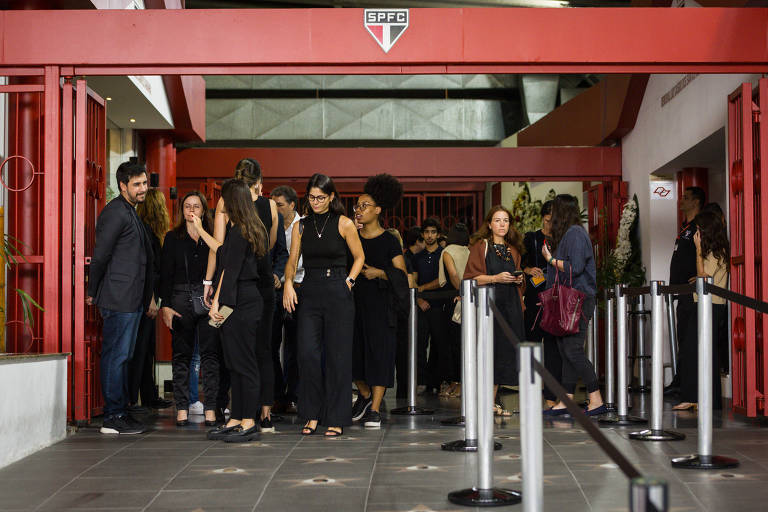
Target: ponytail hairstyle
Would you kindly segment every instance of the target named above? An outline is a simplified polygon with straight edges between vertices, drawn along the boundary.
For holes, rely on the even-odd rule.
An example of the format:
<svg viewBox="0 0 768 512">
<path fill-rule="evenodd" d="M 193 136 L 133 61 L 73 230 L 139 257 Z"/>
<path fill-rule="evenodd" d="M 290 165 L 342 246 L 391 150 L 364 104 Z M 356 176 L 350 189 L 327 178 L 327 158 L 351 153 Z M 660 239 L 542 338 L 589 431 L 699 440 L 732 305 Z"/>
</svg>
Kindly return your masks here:
<svg viewBox="0 0 768 512">
<path fill-rule="evenodd" d="M 265 227 L 253 206 L 250 190 L 244 181 L 237 179 L 229 179 L 222 184 L 221 194 L 227 214 L 234 227 L 240 230 L 243 236 L 250 244 L 256 256 L 260 258 L 266 254 L 268 246 L 268 238 Z"/>
<path fill-rule="evenodd" d="M 310 179 L 307 184 L 305 198 L 308 197 L 312 188 L 318 188 L 324 193 L 329 196 L 333 193 L 333 199 L 329 205 L 329 211 L 334 214 L 341 215 L 345 215 L 345 209 L 339 197 L 339 195 L 332 179 L 326 175 L 319 173 L 315 173 Z M 307 214 L 312 214 L 313 212 L 307 203 Z"/>
<path fill-rule="evenodd" d="M 239 161 L 236 166 L 234 178 L 244 182 L 248 189 L 250 189 L 262 182 L 262 173 L 260 165 L 255 159 L 250 158 L 246 158 Z"/>
</svg>

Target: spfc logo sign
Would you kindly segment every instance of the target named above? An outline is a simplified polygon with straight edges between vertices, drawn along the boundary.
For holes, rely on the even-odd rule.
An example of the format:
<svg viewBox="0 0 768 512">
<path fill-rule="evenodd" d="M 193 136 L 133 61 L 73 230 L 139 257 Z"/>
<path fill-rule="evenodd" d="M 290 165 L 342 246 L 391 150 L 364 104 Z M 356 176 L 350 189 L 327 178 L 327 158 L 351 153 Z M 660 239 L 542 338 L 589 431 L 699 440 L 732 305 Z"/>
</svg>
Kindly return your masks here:
<svg viewBox="0 0 768 512">
<path fill-rule="evenodd" d="M 365 9 L 364 14 L 364 21 L 365 27 L 378 43 L 385 53 L 388 52 L 405 31 L 409 23 L 409 9 Z"/>
</svg>

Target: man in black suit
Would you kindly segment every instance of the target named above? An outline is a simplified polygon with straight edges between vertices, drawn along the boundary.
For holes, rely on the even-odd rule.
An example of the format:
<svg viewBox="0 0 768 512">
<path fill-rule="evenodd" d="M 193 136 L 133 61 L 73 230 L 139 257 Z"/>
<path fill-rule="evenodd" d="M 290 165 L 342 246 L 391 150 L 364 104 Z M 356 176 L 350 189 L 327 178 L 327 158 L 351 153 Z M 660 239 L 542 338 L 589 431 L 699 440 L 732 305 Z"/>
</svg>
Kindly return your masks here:
<svg viewBox="0 0 768 512">
<path fill-rule="evenodd" d="M 146 169 L 142 166 L 128 161 L 118 167 L 116 174 L 120 195 L 108 203 L 97 219 L 95 247 L 90 267 L 86 303 L 98 306 L 103 322 L 103 337 L 100 368 L 102 391 L 104 398 L 104 418 L 101 433 L 110 434 L 137 434 L 144 431 L 144 427 L 125 413 L 128 398 L 127 364 L 132 354 L 141 315 L 152 301 L 153 280 L 151 271 L 153 263 L 151 244 L 144 227 L 135 210 L 137 204 L 144 201 L 148 189 Z"/>
</svg>

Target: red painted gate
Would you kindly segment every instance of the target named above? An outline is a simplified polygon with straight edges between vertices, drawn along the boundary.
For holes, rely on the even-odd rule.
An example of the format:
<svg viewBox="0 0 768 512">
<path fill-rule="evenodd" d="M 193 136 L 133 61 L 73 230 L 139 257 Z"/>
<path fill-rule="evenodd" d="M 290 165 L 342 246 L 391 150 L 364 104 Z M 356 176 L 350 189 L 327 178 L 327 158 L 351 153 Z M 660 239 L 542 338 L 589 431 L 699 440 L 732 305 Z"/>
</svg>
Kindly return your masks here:
<svg viewBox="0 0 768 512">
<path fill-rule="evenodd" d="M 729 193 L 731 249 L 731 290 L 761 300 L 768 300 L 768 281 L 762 277 L 768 275 L 768 209 L 762 205 L 761 198 L 768 198 L 768 159 L 762 158 L 763 152 L 768 150 L 768 123 L 761 123 L 762 118 L 768 111 L 768 79 L 761 79 L 756 91 L 750 83 L 745 83 L 730 95 L 728 101 L 728 152 L 730 189 Z M 765 335 L 768 331 L 768 317 L 732 302 L 731 307 L 732 335 L 732 378 L 734 411 L 752 417 L 768 414 L 765 403 L 765 394 L 768 389 L 768 355 L 765 345 Z"/>
</svg>

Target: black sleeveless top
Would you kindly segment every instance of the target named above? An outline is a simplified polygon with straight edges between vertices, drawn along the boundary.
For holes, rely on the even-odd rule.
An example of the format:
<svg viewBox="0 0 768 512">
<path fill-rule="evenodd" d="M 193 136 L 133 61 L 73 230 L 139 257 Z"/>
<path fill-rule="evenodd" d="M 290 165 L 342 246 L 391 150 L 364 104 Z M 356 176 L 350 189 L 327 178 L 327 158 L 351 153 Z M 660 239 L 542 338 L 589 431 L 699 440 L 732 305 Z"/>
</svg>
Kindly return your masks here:
<svg viewBox="0 0 768 512">
<path fill-rule="evenodd" d="M 302 227 L 301 248 L 304 268 L 346 268 L 347 262 L 347 245 L 345 240 L 339 232 L 339 223 L 340 215 L 329 212 L 319 215 L 311 213 L 301 221 Z"/>
<path fill-rule="evenodd" d="M 258 267 L 260 278 L 260 287 L 270 289 L 274 288 L 271 252 L 267 251 L 264 256 L 260 258 Z M 260 195 L 254 203 L 258 215 L 265 227 L 269 245 L 269 239 L 272 223 L 271 208 L 269 199 Z"/>
</svg>

